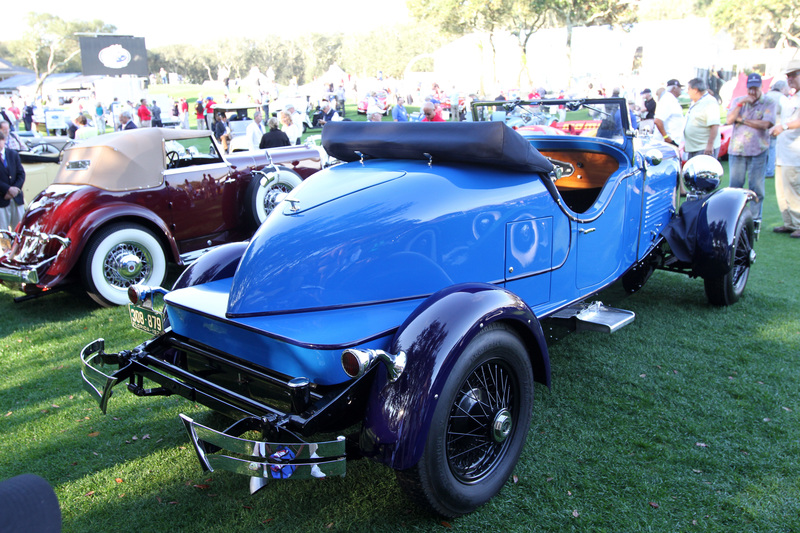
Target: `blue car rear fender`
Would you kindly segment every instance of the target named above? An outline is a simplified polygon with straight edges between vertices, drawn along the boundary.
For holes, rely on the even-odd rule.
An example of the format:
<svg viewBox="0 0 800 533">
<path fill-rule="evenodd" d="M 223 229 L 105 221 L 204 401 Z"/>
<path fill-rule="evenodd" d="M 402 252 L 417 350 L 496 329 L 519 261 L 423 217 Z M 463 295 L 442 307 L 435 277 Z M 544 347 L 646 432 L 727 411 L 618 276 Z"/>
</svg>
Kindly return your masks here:
<svg viewBox="0 0 800 533">
<path fill-rule="evenodd" d="M 395 383 L 389 383 L 385 372 L 378 372 L 374 381 L 361 435 L 361 448 L 364 454 L 399 471 L 414 466 L 421 457 L 439 395 L 455 363 L 473 338 L 486 325 L 497 322 L 504 322 L 516 332 L 524 342 L 531 358 L 535 381 L 550 387 L 550 371 L 548 351 L 540 323 L 532 311 L 519 297 L 504 289 L 490 284 L 470 283 L 455 285 L 434 294 L 419 306 L 398 330 L 392 342 L 391 353 L 406 352 L 407 360 L 405 371 Z"/>
</svg>

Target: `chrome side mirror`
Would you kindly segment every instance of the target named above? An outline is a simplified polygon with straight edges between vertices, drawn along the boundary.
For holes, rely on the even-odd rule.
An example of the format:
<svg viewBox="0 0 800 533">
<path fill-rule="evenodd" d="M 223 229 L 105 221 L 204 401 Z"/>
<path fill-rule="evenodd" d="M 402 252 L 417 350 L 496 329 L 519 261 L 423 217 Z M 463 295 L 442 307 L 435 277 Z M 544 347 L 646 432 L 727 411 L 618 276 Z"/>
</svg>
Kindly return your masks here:
<svg viewBox="0 0 800 533">
<path fill-rule="evenodd" d="M 653 148 L 647 151 L 645 155 L 645 159 L 648 165 L 652 166 L 656 166 L 660 164 L 663 160 L 663 155 L 661 151 Z"/>
</svg>

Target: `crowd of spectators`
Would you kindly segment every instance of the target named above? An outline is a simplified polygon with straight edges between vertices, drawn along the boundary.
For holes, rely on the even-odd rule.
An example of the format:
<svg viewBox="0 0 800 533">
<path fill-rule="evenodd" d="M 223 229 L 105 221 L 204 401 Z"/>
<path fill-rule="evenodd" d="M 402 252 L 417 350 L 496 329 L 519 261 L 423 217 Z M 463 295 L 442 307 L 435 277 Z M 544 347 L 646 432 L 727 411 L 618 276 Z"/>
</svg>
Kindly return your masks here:
<svg viewBox="0 0 800 533">
<path fill-rule="evenodd" d="M 784 224 L 774 230 L 800 239 L 800 147 L 798 115 L 798 65 L 796 59 L 787 66 L 783 76 L 776 76 L 768 92 L 762 92 L 763 79 L 755 72 L 747 77 L 747 94 L 733 99 L 724 112 L 720 92 L 723 82 L 720 73 L 711 71 L 709 76 L 693 78 L 684 85 L 679 79 L 671 79 L 654 91 L 646 87 L 640 91 L 622 87 L 614 88 L 609 95 L 626 98 L 631 124 L 642 133 L 679 147 L 684 160 L 702 154 L 718 158 L 724 126 L 732 127 L 728 149 L 731 185 L 751 189 L 759 201 L 752 204 L 754 219 L 760 226 L 766 179 L 774 177 Z M 437 82 L 426 87 L 422 82 L 409 86 L 380 74 L 370 81 L 348 77 L 304 87 L 302 91 L 316 94 L 303 95 L 296 79 L 280 92 L 270 68 L 264 76 L 255 68 L 257 87 L 249 96 L 251 103 L 258 107 L 246 132 L 248 148 L 257 149 L 298 144 L 307 126 L 323 128 L 329 122 L 349 120 L 345 104 L 349 96 L 368 121 L 431 122 L 471 120 L 471 102 L 477 100 L 505 100 L 567 97 L 565 90 L 548 91 L 541 87 L 523 91 L 512 89 L 497 89 L 495 98 L 458 90 L 454 84 L 445 90 Z M 108 132 L 169 124 L 212 131 L 224 150 L 228 151 L 232 136 L 226 114 L 214 111 L 217 104 L 213 95 L 202 94 L 192 103 L 185 98 L 120 102 L 117 98 L 108 105 L 83 99 L 70 105 L 65 131 L 71 137 L 81 140 Z M 0 109 L 0 120 L 8 125 L 4 135 L 6 149 L 22 144 L 13 132 L 23 127 L 28 130 L 34 127 L 34 108 L 29 102 L 10 99 Z M 569 96 L 608 96 L 607 90 L 589 81 L 581 90 L 572 90 Z M 226 80 L 221 101 L 230 102 L 230 91 L 244 86 L 241 80 Z M 565 106 L 559 106 L 552 120 L 565 121 Z M 166 73 L 161 71 L 159 80 L 166 84 Z M 305 100 L 307 109 L 295 108 Z M 407 106 L 418 107 L 419 112 L 411 112 Z"/>
</svg>

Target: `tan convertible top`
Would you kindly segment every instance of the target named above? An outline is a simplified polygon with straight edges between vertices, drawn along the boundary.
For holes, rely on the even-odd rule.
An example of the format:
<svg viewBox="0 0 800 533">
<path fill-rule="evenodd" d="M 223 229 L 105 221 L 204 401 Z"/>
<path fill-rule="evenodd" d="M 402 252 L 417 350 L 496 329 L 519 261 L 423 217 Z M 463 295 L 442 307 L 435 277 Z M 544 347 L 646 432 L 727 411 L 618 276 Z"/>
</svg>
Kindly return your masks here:
<svg viewBox="0 0 800 533">
<path fill-rule="evenodd" d="M 133 190 L 158 186 L 163 180 L 162 172 L 165 168 L 164 141 L 208 137 L 212 134 L 207 131 L 183 130 L 156 128 L 143 128 L 101 135 L 85 141 L 64 151 L 64 158 L 53 183 L 60 184 L 90 184 L 104 189 L 118 191 Z"/>
</svg>

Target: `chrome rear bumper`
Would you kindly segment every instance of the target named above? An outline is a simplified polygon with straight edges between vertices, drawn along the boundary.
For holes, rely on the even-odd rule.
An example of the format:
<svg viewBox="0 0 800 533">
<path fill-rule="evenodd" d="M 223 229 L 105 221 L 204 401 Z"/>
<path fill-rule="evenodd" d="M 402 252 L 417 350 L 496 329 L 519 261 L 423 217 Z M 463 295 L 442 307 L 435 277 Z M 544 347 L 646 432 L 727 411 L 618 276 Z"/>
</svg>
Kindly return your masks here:
<svg viewBox="0 0 800 533">
<path fill-rule="evenodd" d="M 17 270 L 1 266 L 0 267 L 0 281 L 17 283 L 22 284 L 36 284 L 39 280 L 37 271 L 34 269 L 21 269 Z"/>
<path fill-rule="evenodd" d="M 278 423 L 269 422 L 264 418 L 246 416 L 224 431 L 219 431 L 203 426 L 182 413 L 181 417 L 203 469 L 207 471 L 223 470 L 251 476 L 250 489 L 252 493 L 263 487 L 270 480 L 300 480 L 346 475 L 345 437 L 340 436 L 332 441 L 306 442 Z M 114 387 L 142 371 L 140 364 L 118 354 L 104 353 L 104 339 L 98 339 L 83 348 L 80 355 L 82 366 L 81 372 L 85 388 L 99 403 L 101 410 L 105 413 Z M 238 436 L 249 431 L 259 431 L 263 434 L 274 433 L 289 442 L 271 442 L 243 439 Z M 104 371 L 106 366 L 119 368 L 109 374 Z M 237 456 L 228 455 L 224 452 L 232 453 Z"/>
<path fill-rule="evenodd" d="M 58 257 L 70 244 L 70 239 L 55 235 L 51 235 L 33 230 L 23 229 L 19 234 L 6 230 L 0 230 L 0 235 L 12 243 L 18 238 L 27 240 L 21 248 L 25 250 L 21 256 L 26 257 L 39 247 L 49 244 L 52 240 L 59 243 L 58 251 L 50 257 L 44 259 L 40 256 L 37 263 L 23 266 L 17 266 L 13 264 L 0 264 L 0 281 L 24 284 L 37 284 L 39 280 L 39 270 L 55 261 Z M 3 249 L 3 255 L 10 250 Z"/>
<path fill-rule="evenodd" d="M 346 472 L 345 447 L 345 439 L 342 435 L 333 441 L 306 443 L 277 443 L 244 439 L 211 429 L 195 422 L 188 416 L 180 414 L 202 466 L 206 471 L 223 470 L 258 478 L 251 482 L 251 493 L 261 488 L 270 480 L 297 480 L 323 478 L 333 476 L 344 476 Z M 217 451 L 233 452 L 243 457 L 233 457 Z"/>
</svg>

